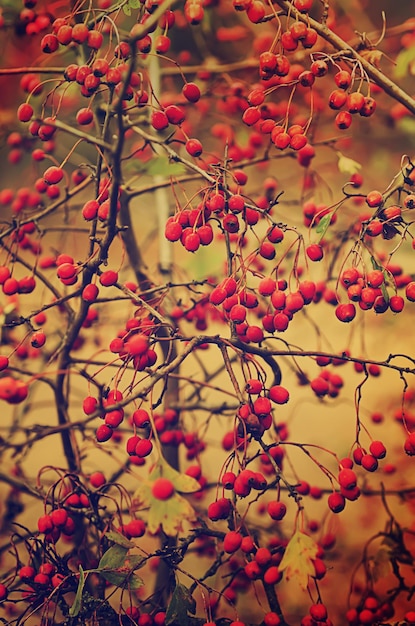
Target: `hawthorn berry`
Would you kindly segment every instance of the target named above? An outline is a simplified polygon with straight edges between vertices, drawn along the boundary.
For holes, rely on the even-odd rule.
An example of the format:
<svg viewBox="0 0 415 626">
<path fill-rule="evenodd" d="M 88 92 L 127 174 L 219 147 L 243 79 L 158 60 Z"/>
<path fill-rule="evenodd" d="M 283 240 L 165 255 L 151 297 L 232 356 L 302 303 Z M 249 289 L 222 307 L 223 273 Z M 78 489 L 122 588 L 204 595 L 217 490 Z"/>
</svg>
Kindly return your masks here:
<svg viewBox="0 0 415 626">
<path fill-rule="evenodd" d="M 285 503 L 278 501 L 270 501 L 267 505 L 267 511 L 269 515 L 273 520 L 280 521 L 285 517 L 287 509 Z"/>
<path fill-rule="evenodd" d="M 17 114 L 18 119 L 22 122 L 26 122 L 30 121 L 33 116 L 34 112 L 33 107 L 28 103 L 23 103 L 18 107 Z"/>
<path fill-rule="evenodd" d="M 55 166 L 51 166 L 45 171 L 43 175 L 43 179 L 45 180 L 48 185 L 54 185 L 60 182 L 63 178 L 63 170 L 59 167 Z"/>
<path fill-rule="evenodd" d="M 187 140 L 185 146 L 185 148 L 189 155 L 194 157 L 198 157 L 202 154 L 203 150 L 203 148 L 201 142 L 197 139 L 192 138 Z"/>
<path fill-rule="evenodd" d="M 44 332 L 42 331 L 37 331 L 32 334 L 31 339 L 31 343 L 32 347 L 36 348 L 40 348 L 43 347 L 46 341 L 46 336 Z"/>
<path fill-rule="evenodd" d="M 196 84 L 191 82 L 186 82 L 182 89 L 182 93 L 185 98 L 190 102 L 194 103 L 198 101 L 200 99 L 201 93 L 199 88 Z"/>
<path fill-rule="evenodd" d="M 268 392 L 268 396 L 271 400 L 277 404 L 286 404 L 289 399 L 289 391 L 284 387 L 280 385 L 275 385 L 270 388 Z"/>
<path fill-rule="evenodd" d="M 306 253 L 308 257 L 310 260 L 315 262 L 319 261 L 323 258 L 324 254 L 321 245 L 317 244 L 309 244 L 306 249 Z"/>
<path fill-rule="evenodd" d="M 225 535 L 223 545 L 225 552 L 229 553 L 233 553 L 237 551 L 240 547 L 242 542 L 242 535 L 237 531 L 230 531 Z"/>
<path fill-rule="evenodd" d="M 356 314 L 356 306 L 352 303 L 345 304 L 338 304 L 335 310 L 336 317 L 342 322 L 346 322 L 346 323 L 350 322 L 355 318 Z"/>
<path fill-rule="evenodd" d="M 173 495 L 175 491 L 174 485 L 170 480 L 166 478 L 160 477 L 153 482 L 151 490 L 154 497 L 158 500 L 162 500 L 162 501 L 170 499 Z"/>
</svg>

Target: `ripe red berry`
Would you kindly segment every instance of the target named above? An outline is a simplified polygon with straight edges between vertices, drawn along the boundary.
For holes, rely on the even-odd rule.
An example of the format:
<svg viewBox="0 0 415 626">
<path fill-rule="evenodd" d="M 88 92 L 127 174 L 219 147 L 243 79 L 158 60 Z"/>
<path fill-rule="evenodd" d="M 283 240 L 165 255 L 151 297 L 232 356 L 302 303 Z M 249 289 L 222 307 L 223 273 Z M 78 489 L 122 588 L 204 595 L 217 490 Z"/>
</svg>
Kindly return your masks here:
<svg viewBox="0 0 415 626">
<path fill-rule="evenodd" d="M 49 54 L 53 53 L 57 51 L 59 47 L 59 42 L 57 37 L 53 34 L 46 34 L 42 39 L 40 44 L 41 48 L 44 53 Z"/>
<path fill-rule="evenodd" d="M 235 531 L 229 531 L 225 536 L 223 545 L 225 552 L 229 553 L 233 553 L 237 551 L 240 547 L 242 542 L 242 536 L 239 532 Z"/>
<path fill-rule="evenodd" d="M 371 454 L 363 454 L 361 460 L 361 466 L 368 471 L 373 472 L 377 470 L 378 466 L 378 461 L 376 457 Z"/>
<path fill-rule="evenodd" d="M 323 622 L 327 619 L 327 615 L 328 615 L 326 606 L 321 603 L 316 603 L 318 604 L 313 604 L 310 608 L 309 612 L 311 617 L 316 621 L 319 622 Z"/>
<path fill-rule="evenodd" d="M 413 282 L 408 283 L 405 290 L 405 294 L 407 299 L 412 302 L 415 302 L 415 281 L 411 281 Z"/>
<path fill-rule="evenodd" d="M 101 424 L 97 429 L 95 434 L 98 442 L 104 442 L 109 440 L 113 436 L 113 432 L 115 432 L 106 424 Z"/>
<path fill-rule="evenodd" d="M 23 103 L 18 107 L 17 114 L 18 119 L 22 122 L 26 122 L 30 121 L 34 113 L 33 108 L 29 103 Z"/>
<path fill-rule="evenodd" d="M 184 242 L 184 246 L 187 251 L 191 252 L 195 252 L 199 249 L 200 245 L 200 238 L 197 232 L 189 232 L 185 238 Z"/>
<path fill-rule="evenodd" d="M 328 497 L 328 505 L 331 510 L 335 513 L 338 513 L 342 511 L 345 507 L 345 500 L 344 496 L 340 493 L 336 492 L 332 492 Z"/>
<path fill-rule="evenodd" d="M 335 313 L 337 318 L 342 322 L 346 322 L 346 323 L 350 322 L 355 318 L 356 314 L 356 306 L 352 303 L 348 303 L 346 304 L 340 304 L 336 306 Z"/>
<path fill-rule="evenodd" d="M 200 141 L 197 139 L 192 138 L 186 141 L 185 148 L 189 155 L 194 157 L 198 157 L 202 154 L 203 150 L 203 147 Z"/>
<path fill-rule="evenodd" d="M 273 612 L 269 612 L 265 614 L 264 619 L 264 625 L 267 626 L 281 626 L 281 620 L 277 613 Z"/>
<path fill-rule="evenodd" d="M 89 476 L 89 480 L 92 486 L 96 489 L 100 488 L 102 486 L 106 483 L 106 479 L 103 473 L 98 471 L 96 471 Z"/>
<path fill-rule="evenodd" d="M 382 204 L 383 200 L 383 196 L 382 195 L 379 191 L 375 190 L 374 190 L 370 192 L 369 192 L 366 197 L 366 203 L 367 203 L 369 207 L 378 207 Z"/>
<path fill-rule="evenodd" d="M 271 400 L 277 404 L 286 404 L 289 399 L 289 391 L 284 387 L 280 385 L 275 385 L 270 388 L 268 392 L 268 396 Z"/>
<path fill-rule="evenodd" d="M 338 110 L 342 108 L 346 103 L 347 99 L 347 95 L 344 91 L 340 89 L 336 89 L 330 94 L 329 99 L 329 106 L 331 109 Z"/>
<path fill-rule="evenodd" d="M 140 519 L 132 519 L 126 524 L 125 529 L 129 537 L 137 538 L 141 537 L 145 534 L 146 526 L 144 521 Z"/>
<path fill-rule="evenodd" d="M 175 491 L 174 485 L 170 480 L 166 478 L 161 477 L 156 479 L 153 484 L 151 489 L 153 497 L 162 501 L 170 499 L 173 495 Z"/>
<path fill-rule="evenodd" d="M 118 272 L 117 272 L 113 270 L 107 270 L 103 272 L 102 273 L 99 278 L 100 284 L 106 287 L 112 286 L 116 284 L 118 280 Z"/>
<path fill-rule="evenodd" d="M 43 347 L 46 341 L 46 336 L 44 332 L 42 331 L 37 331 L 32 334 L 31 339 L 31 343 L 32 347 L 36 348 L 40 348 Z"/>
<path fill-rule="evenodd" d="M 76 115 L 76 120 L 78 124 L 82 125 L 86 125 L 90 124 L 93 120 L 93 113 L 91 109 L 84 107 L 80 109 L 79 109 Z"/>
<path fill-rule="evenodd" d="M 351 92 L 347 97 L 346 105 L 348 109 L 348 111 L 352 114 L 358 113 L 363 108 L 365 101 L 364 95 L 359 92 Z"/>
<path fill-rule="evenodd" d="M 18 570 L 18 575 L 21 580 L 28 581 L 33 580 L 34 577 L 36 572 L 34 568 L 31 566 L 23 566 Z"/>
<path fill-rule="evenodd" d="M 60 182 L 63 178 L 63 170 L 59 167 L 55 166 L 51 166 L 45 171 L 43 175 L 43 179 L 45 180 L 48 185 L 54 185 Z"/>
<path fill-rule="evenodd" d="M 194 83 L 190 82 L 186 82 L 182 89 L 183 96 L 184 96 L 188 101 L 193 103 L 197 102 L 200 98 L 201 94 L 199 87 Z"/>
<path fill-rule="evenodd" d="M 97 298 L 99 293 L 99 289 L 97 285 L 91 283 L 85 286 L 82 292 L 82 299 L 87 302 L 94 302 Z"/>
<path fill-rule="evenodd" d="M 8 596 L 8 589 L 4 584 L 0 583 L 0 602 L 2 602 L 6 600 Z"/>
<path fill-rule="evenodd" d="M 86 42 L 88 47 L 92 49 L 93 50 L 98 50 L 101 48 L 103 41 L 103 34 L 95 29 L 91 29 L 88 33 Z"/>
<path fill-rule="evenodd" d="M 51 513 L 50 516 L 54 525 L 54 526 L 59 527 L 65 526 L 66 523 L 68 518 L 68 514 L 66 510 L 62 508 L 56 508 L 58 509 L 54 509 Z"/>
<path fill-rule="evenodd" d="M 139 457 L 143 458 L 149 455 L 151 452 L 153 448 L 153 444 L 152 444 L 151 440 L 142 438 L 139 442 L 138 441 L 135 450 L 135 454 Z"/>
<path fill-rule="evenodd" d="M 272 519 L 278 521 L 282 520 L 285 516 L 287 510 L 286 505 L 282 502 L 273 500 L 268 503 L 267 508 L 268 513 Z"/>
<path fill-rule="evenodd" d="M 306 249 L 306 253 L 308 257 L 310 260 L 315 262 L 320 261 L 323 257 L 324 253 L 322 247 L 318 244 L 309 244 Z"/>
<path fill-rule="evenodd" d="M 169 121 L 167 116 L 164 111 L 153 111 L 152 115 L 151 116 L 151 124 L 155 130 L 160 131 L 164 130 L 165 129 L 169 126 Z"/>
<path fill-rule="evenodd" d="M 352 469 L 344 468 L 340 470 L 338 475 L 338 479 L 340 486 L 346 489 L 351 489 L 355 487 L 357 483 L 357 477 L 355 473 Z"/>
</svg>

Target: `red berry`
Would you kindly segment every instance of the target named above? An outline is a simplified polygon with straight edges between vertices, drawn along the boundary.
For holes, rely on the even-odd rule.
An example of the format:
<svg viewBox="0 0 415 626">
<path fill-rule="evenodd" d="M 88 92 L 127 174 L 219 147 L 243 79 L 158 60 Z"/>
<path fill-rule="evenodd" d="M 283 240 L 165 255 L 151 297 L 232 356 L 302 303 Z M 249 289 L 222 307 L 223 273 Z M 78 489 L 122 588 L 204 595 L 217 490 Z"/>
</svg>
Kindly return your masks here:
<svg viewBox="0 0 415 626">
<path fill-rule="evenodd" d="M 184 110 L 178 106 L 174 105 L 170 105 L 165 108 L 165 113 L 167 117 L 169 122 L 177 125 L 182 123 L 185 119 L 186 115 Z"/>
<path fill-rule="evenodd" d="M 30 566 L 22 566 L 18 572 L 18 575 L 21 580 L 28 581 L 33 580 L 34 577 L 36 572 L 34 568 Z"/>
<path fill-rule="evenodd" d="M 283 502 L 277 501 L 270 501 L 267 506 L 267 511 L 272 519 L 277 521 L 282 520 L 285 516 L 287 510 L 286 506 Z"/>
<path fill-rule="evenodd" d="M 169 479 L 161 477 L 155 480 L 152 486 L 152 494 L 156 499 L 164 501 L 170 499 L 173 495 L 175 491 L 174 485 Z"/>
<path fill-rule="evenodd" d="M 376 457 L 371 454 L 363 454 L 361 460 L 361 466 L 368 471 L 373 472 L 377 470 L 378 466 L 378 461 Z"/>
<path fill-rule="evenodd" d="M 192 231 L 188 233 L 187 234 L 184 240 L 184 246 L 187 251 L 191 252 L 195 252 L 199 249 L 200 245 L 200 238 L 197 232 Z"/>
<path fill-rule="evenodd" d="M 57 51 L 59 47 L 59 42 L 57 37 L 53 34 L 46 34 L 42 39 L 40 44 L 41 48 L 44 53 L 49 54 L 53 53 Z"/>
<path fill-rule="evenodd" d="M 145 535 L 146 526 L 143 520 L 139 519 L 132 519 L 126 524 L 125 529 L 128 535 L 128 536 L 136 538 Z"/>
<path fill-rule="evenodd" d="M 358 113 L 364 106 L 365 100 L 364 95 L 359 92 L 351 92 L 347 97 L 346 105 L 348 109 L 348 111 L 352 114 Z"/>
<path fill-rule="evenodd" d="M 346 70 L 340 70 L 335 74 L 334 79 L 336 84 L 340 89 L 347 90 L 351 83 L 352 78 L 350 72 Z"/>
<path fill-rule="evenodd" d="M 90 29 L 88 33 L 87 38 L 87 46 L 92 49 L 94 50 L 98 50 L 101 48 L 103 41 L 103 37 L 102 33 L 94 29 Z"/>
<path fill-rule="evenodd" d="M 306 249 L 306 253 L 310 260 L 315 262 L 320 261 L 323 257 L 324 253 L 322 247 L 318 244 L 310 244 Z"/>
<path fill-rule="evenodd" d="M 54 185 L 60 182 L 63 178 L 63 170 L 59 167 L 55 166 L 51 166 L 45 171 L 43 175 L 43 179 L 45 180 L 48 185 Z"/>
<path fill-rule="evenodd" d="M 79 109 L 76 115 L 76 121 L 81 125 L 86 125 L 90 124 L 93 120 L 93 113 L 91 109 L 85 107 L 80 109 Z"/>
<path fill-rule="evenodd" d="M 341 304 L 337 305 L 335 312 L 337 318 L 341 321 L 346 323 L 350 322 L 355 318 L 356 312 L 356 307 L 352 302 L 347 304 Z"/>
<path fill-rule="evenodd" d="M 96 433 L 96 438 L 98 442 L 104 442 L 109 440 L 113 436 L 113 432 L 115 432 L 106 424 L 101 424 L 97 429 L 95 435 Z"/>
<path fill-rule="evenodd" d="M 270 388 L 268 392 L 268 396 L 271 400 L 277 404 L 286 404 L 289 399 L 289 394 L 288 390 L 284 387 L 280 385 L 275 385 Z"/>
<path fill-rule="evenodd" d="M 68 518 L 68 514 L 66 510 L 61 508 L 58 508 L 53 510 L 50 515 L 52 521 L 54 525 L 54 526 L 59 527 L 65 526 L 66 523 Z"/>
<path fill-rule="evenodd" d="M 151 116 L 151 124 L 155 130 L 160 131 L 166 129 L 169 125 L 169 121 L 167 116 L 164 111 L 153 111 L 153 112 Z"/>
<path fill-rule="evenodd" d="M 382 204 L 383 200 L 383 196 L 382 195 L 379 191 L 374 190 L 370 192 L 369 192 L 366 197 L 366 203 L 367 203 L 369 207 L 373 208 L 374 207 L 378 207 Z"/>
<path fill-rule="evenodd" d="M 203 150 L 202 143 L 198 140 L 193 138 L 186 141 L 185 148 L 189 155 L 194 157 L 198 157 L 202 154 Z"/>
<path fill-rule="evenodd" d="M 106 483 L 106 479 L 103 473 L 98 471 L 93 473 L 89 476 L 89 480 L 92 486 L 93 487 L 97 489 L 104 485 Z"/>
<path fill-rule="evenodd" d="M 6 600 L 8 596 L 8 590 L 7 588 L 4 584 L 0 583 L 0 602 L 2 602 Z"/>
<path fill-rule="evenodd" d="M 165 54 L 169 51 L 171 43 L 171 41 L 169 37 L 165 35 L 162 34 L 157 36 L 154 41 L 154 48 L 157 54 Z"/>
<path fill-rule="evenodd" d="M 245 321 L 247 312 L 246 308 L 242 305 L 238 304 L 235 304 L 231 309 L 229 313 L 229 317 L 231 321 L 232 321 L 236 324 L 240 324 Z"/>
<path fill-rule="evenodd" d="M 407 299 L 412 302 L 415 302 L 415 281 L 411 281 L 413 282 L 408 283 L 405 290 L 405 294 Z"/>
<path fill-rule="evenodd" d="M 233 553 L 237 551 L 240 547 L 242 542 L 242 536 L 239 532 L 235 531 L 229 531 L 225 536 L 223 545 L 225 552 L 229 553 Z"/>
<path fill-rule="evenodd" d="M 332 109 L 337 110 L 342 108 L 346 103 L 347 99 L 347 95 L 344 91 L 340 89 L 336 89 L 330 94 L 329 99 L 329 107 Z"/>
<path fill-rule="evenodd" d="M 353 470 L 346 468 L 344 468 L 339 471 L 338 479 L 340 486 L 346 489 L 352 489 L 356 486 L 357 482 L 357 476 Z"/>
<path fill-rule="evenodd" d="M 326 606 L 321 603 L 319 603 L 311 606 L 309 612 L 311 616 L 315 621 L 320 622 L 324 622 L 327 618 L 327 610 Z"/>
<path fill-rule="evenodd" d="M 183 95 L 189 102 L 193 102 L 194 103 L 196 102 L 200 99 L 201 93 L 199 88 L 195 83 L 189 82 L 183 86 L 182 91 Z"/>
<path fill-rule="evenodd" d="M 43 347 L 46 341 L 46 337 L 43 331 L 37 331 L 32 334 L 31 339 L 31 343 L 32 347 L 36 348 L 40 348 Z"/>
<path fill-rule="evenodd" d="M 91 283 L 91 284 L 85 286 L 82 292 L 82 299 L 87 302 L 95 302 L 99 293 L 99 289 L 97 285 Z"/>
<path fill-rule="evenodd" d="M 100 275 L 99 280 L 101 284 L 102 285 L 106 287 L 112 286 L 116 284 L 118 280 L 118 272 L 117 272 L 113 270 L 106 270 Z"/>
<path fill-rule="evenodd" d="M 33 107 L 28 103 L 24 103 L 19 106 L 19 107 L 17 111 L 17 116 L 20 122 L 28 122 L 32 118 L 34 111 L 33 112 Z"/>
<path fill-rule="evenodd" d="M 328 497 L 328 505 L 331 510 L 335 513 L 339 513 L 340 512 L 344 509 L 345 505 L 345 500 L 344 496 L 340 493 L 336 492 L 332 492 Z"/>
</svg>

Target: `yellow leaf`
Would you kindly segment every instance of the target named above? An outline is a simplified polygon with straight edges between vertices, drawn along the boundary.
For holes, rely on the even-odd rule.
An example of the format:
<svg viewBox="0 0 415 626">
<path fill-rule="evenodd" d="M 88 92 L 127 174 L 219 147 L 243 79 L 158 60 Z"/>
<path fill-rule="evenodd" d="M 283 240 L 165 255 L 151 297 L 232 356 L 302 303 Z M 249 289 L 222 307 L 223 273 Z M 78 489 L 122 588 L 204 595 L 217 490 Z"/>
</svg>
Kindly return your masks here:
<svg viewBox="0 0 415 626">
<path fill-rule="evenodd" d="M 340 172 L 348 175 L 352 175 L 357 173 L 361 168 L 361 164 L 354 160 L 343 155 L 340 155 L 338 161 L 338 168 Z"/>
<path fill-rule="evenodd" d="M 141 506 L 149 507 L 148 518 L 148 529 L 151 533 L 155 533 L 161 527 L 166 534 L 172 536 L 183 530 L 183 524 L 185 521 L 190 522 L 194 521 L 196 516 L 192 505 L 178 492 L 185 493 L 191 493 L 200 490 L 200 485 L 197 480 L 172 468 L 162 457 L 153 468 L 149 475 L 149 479 L 138 488 L 135 494 L 135 498 Z M 175 489 L 173 495 L 169 498 L 165 500 L 161 500 L 154 497 L 152 491 L 153 483 L 160 477 L 166 478 L 171 481 Z"/>
<path fill-rule="evenodd" d="M 151 533 L 155 533 L 161 526 L 166 535 L 172 536 L 185 529 L 182 524 L 186 521 L 191 522 L 195 520 L 195 513 L 193 508 L 187 500 L 176 492 L 172 497 L 167 500 L 163 501 L 152 498 L 148 518 L 148 529 Z"/>
<path fill-rule="evenodd" d="M 289 541 L 285 550 L 283 558 L 279 566 L 279 570 L 286 570 L 286 579 L 296 578 L 303 589 L 306 590 L 308 583 L 308 577 L 315 574 L 315 570 L 313 562 L 317 556 L 318 550 L 318 546 L 310 536 L 300 531 L 296 531 Z"/>
</svg>

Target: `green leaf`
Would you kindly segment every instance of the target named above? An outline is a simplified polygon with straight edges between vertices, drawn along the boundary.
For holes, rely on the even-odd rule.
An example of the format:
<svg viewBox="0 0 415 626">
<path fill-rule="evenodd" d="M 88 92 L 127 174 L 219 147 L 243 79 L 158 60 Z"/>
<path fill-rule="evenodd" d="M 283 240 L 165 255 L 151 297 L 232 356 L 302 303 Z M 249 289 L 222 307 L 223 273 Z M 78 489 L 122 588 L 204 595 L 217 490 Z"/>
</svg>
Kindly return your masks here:
<svg viewBox="0 0 415 626">
<path fill-rule="evenodd" d="M 167 608 L 165 620 L 166 626 L 170 626 L 171 624 L 178 623 L 184 626 L 188 623 L 189 613 L 194 615 L 196 610 L 196 603 L 188 589 L 182 584 L 177 584 L 172 595 L 170 603 Z"/>
<path fill-rule="evenodd" d="M 130 570 L 125 572 L 113 571 L 107 571 L 101 572 L 101 575 L 111 584 L 119 588 L 127 588 L 131 590 L 135 590 L 138 589 L 144 585 L 144 581 Z"/>
<path fill-rule="evenodd" d="M 166 177 L 178 175 L 185 173 L 186 169 L 184 165 L 180 163 L 169 160 L 168 157 L 161 156 L 152 159 L 146 163 L 145 173 L 149 175 L 154 176 L 161 175 Z"/>
<path fill-rule="evenodd" d="M 372 575 L 374 582 L 389 575 L 392 571 L 391 555 L 390 551 L 384 548 L 380 548 L 374 556 L 372 566 Z"/>
<path fill-rule="evenodd" d="M 362 167 L 360 163 L 339 153 L 338 168 L 340 172 L 351 176 L 359 171 Z"/>
<path fill-rule="evenodd" d="M 321 235 L 320 236 L 320 241 L 324 236 L 330 224 L 331 219 L 332 215 L 331 214 L 327 214 L 322 217 L 319 222 L 316 228 L 316 232 Z"/>
<path fill-rule="evenodd" d="M 296 578 L 303 590 L 306 590 L 308 583 L 308 578 L 316 573 L 313 562 L 317 555 L 319 548 L 313 539 L 308 535 L 300 531 L 296 531 L 287 544 L 284 554 L 279 566 L 280 571 L 286 569 L 286 579 Z"/>
<path fill-rule="evenodd" d="M 129 3 L 127 3 L 123 5 L 123 11 L 125 15 L 130 16 L 131 16 L 131 9 L 129 5 Z"/>
<path fill-rule="evenodd" d="M 85 583 L 85 575 L 83 569 L 81 565 L 79 565 L 79 578 L 77 590 L 73 603 L 69 610 L 69 615 L 72 617 L 76 617 L 79 613 L 81 609 L 82 603 L 82 596 Z"/>
<path fill-rule="evenodd" d="M 116 544 L 105 552 L 99 563 L 98 567 L 95 571 L 99 573 L 105 580 L 118 587 L 127 587 L 134 590 L 139 588 L 144 584 L 141 578 L 134 573 L 134 570 L 141 566 L 144 559 L 138 555 L 128 555 L 128 549 Z"/>
<path fill-rule="evenodd" d="M 107 550 L 102 557 L 100 561 L 98 566 L 98 570 L 110 570 L 117 569 L 124 566 L 125 561 L 128 551 L 127 549 L 123 547 L 116 544 Z"/>
<path fill-rule="evenodd" d="M 400 52 L 396 58 L 395 63 L 395 78 L 401 79 L 406 77 L 413 72 L 411 70 L 411 66 L 415 61 L 415 46 L 411 46 L 405 49 Z"/>
<path fill-rule="evenodd" d="M 129 0 L 129 2 L 128 3 L 131 9 L 136 9 L 140 7 L 141 5 L 140 0 Z"/>
<path fill-rule="evenodd" d="M 108 531 L 104 533 L 106 534 L 105 535 L 108 539 L 114 543 L 119 545 L 127 549 L 129 549 L 135 547 L 135 544 L 127 539 L 124 535 L 117 531 Z"/>
<path fill-rule="evenodd" d="M 148 529 L 150 533 L 155 533 L 161 526 L 166 535 L 173 536 L 182 530 L 184 522 L 192 522 L 195 518 L 195 513 L 191 504 L 178 492 L 185 493 L 192 493 L 200 490 L 200 485 L 197 480 L 185 474 L 182 474 L 169 465 L 162 457 L 153 468 L 149 476 L 149 480 L 141 485 L 135 493 L 135 497 L 141 505 L 149 508 L 148 519 Z M 154 497 L 152 493 L 152 484 L 160 477 L 166 478 L 171 481 L 175 489 L 173 494 L 168 500 L 160 500 Z"/>
</svg>

